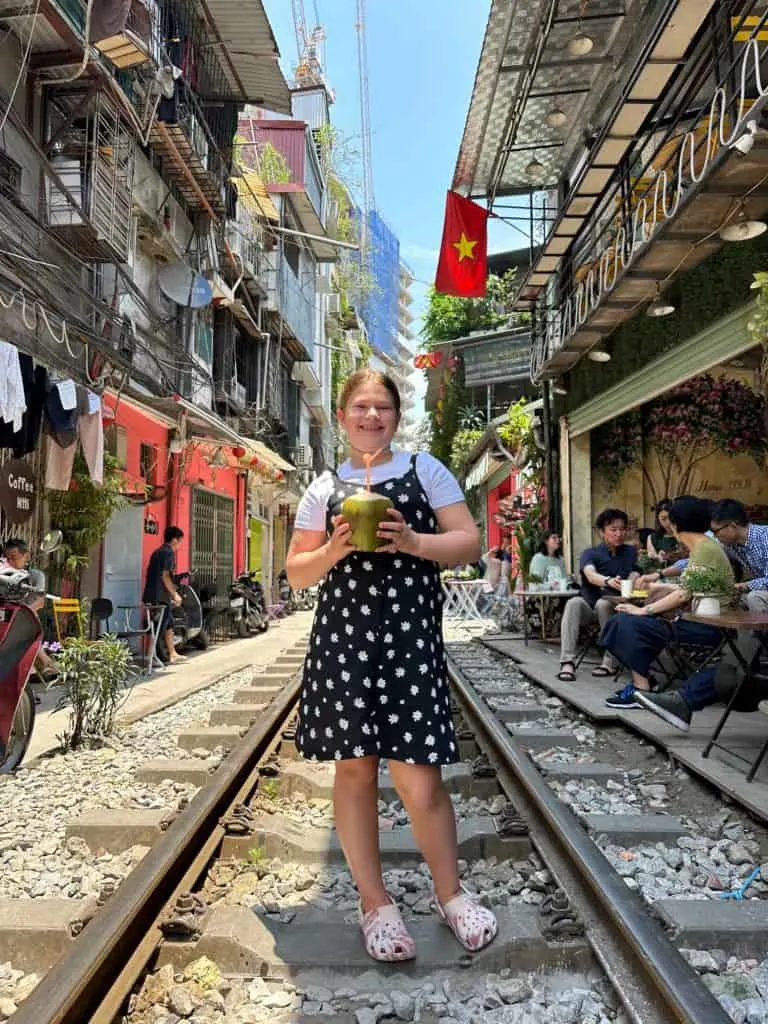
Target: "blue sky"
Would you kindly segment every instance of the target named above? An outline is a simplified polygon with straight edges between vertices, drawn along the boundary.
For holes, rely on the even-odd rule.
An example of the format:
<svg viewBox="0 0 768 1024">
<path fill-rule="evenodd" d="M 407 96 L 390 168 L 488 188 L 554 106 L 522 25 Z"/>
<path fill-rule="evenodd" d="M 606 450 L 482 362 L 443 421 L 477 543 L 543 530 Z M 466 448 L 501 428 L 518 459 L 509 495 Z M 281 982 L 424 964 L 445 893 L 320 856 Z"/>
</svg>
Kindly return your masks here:
<svg viewBox="0 0 768 1024">
<path fill-rule="evenodd" d="M 490 6 L 489 0 L 367 0 L 367 39 L 372 137 L 374 189 L 377 207 L 400 239 L 402 255 L 421 281 L 433 280 L 442 227 L 445 193 L 451 183 Z M 337 98 L 332 110 L 332 121 L 359 151 L 360 127 L 355 0 L 304 0 L 308 29 L 315 23 L 314 7 L 327 31 L 326 72 Z M 291 0 L 265 0 L 265 6 L 280 48 L 284 73 L 290 80 L 297 55 Z M 414 313 L 418 315 L 423 308 L 426 284 L 414 285 Z M 522 237 L 505 239 L 509 247 L 525 244 Z M 495 235 L 491 224 L 492 249 Z"/>
</svg>

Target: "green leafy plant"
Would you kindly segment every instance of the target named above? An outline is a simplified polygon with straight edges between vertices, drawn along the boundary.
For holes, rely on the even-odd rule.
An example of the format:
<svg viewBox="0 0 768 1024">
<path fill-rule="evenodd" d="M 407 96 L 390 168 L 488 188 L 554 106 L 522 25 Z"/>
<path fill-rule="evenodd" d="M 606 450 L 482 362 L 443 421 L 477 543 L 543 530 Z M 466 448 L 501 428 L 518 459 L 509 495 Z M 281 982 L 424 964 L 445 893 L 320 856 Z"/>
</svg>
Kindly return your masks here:
<svg viewBox="0 0 768 1024">
<path fill-rule="evenodd" d="M 522 399 L 509 406 L 506 419 L 496 430 L 499 439 L 510 454 L 517 457 L 526 449 L 535 449 L 532 437 L 532 416 L 524 410 L 528 400 Z"/>
<path fill-rule="evenodd" d="M 114 512 L 124 507 L 128 503 L 123 493 L 124 478 L 117 459 L 106 453 L 104 457 L 104 470 L 102 486 L 93 482 L 83 455 L 79 451 L 75 458 L 72 480 L 69 491 L 52 491 L 47 493 L 51 523 L 62 532 L 62 544 L 56 555 L 56 561 L 63 569 L 66 577 L 77 583 L 82 569 L 88 566 L 91 553 L 102 543 Z"/>
<path fill-rule="evenodd" d="M 130 648 L 114 636 L 108 635 L 93 643 L 79 637 L 66 638 L 57 656 L 58 682 L 64 688 L 57 705 L 57 710 L 69 708 L 69 720 L 66 730 L 58 737 L 63 749 L 76 749 L 85 743 L 99 741 L 113 731 L 116 715 L 124 699 L 128 681 L 132 672 Z"/>
<path fill-rule="evenodd" d="M 733 591 L 733 584 L 729 577 L 721 570 L 711 567 L 701 567 L 690 564 L 684 571 L 681 578 L 682 585 L 694 595 L 708 595 L 727 596 Z"/>
<path fill-rule="evenodd" d="M 273 801 L 277 798 L 278 790 L 276 780 L 264 780 L 259 785 L 259 794 L 268 800 Z"/>
<path fill-rule="evenodd" d="M 267 141 L 261 149 L 259 164 L 257 166 L 261 177 L 265 184 L 289 183 L 291 179 L 291 171 L 283 154 L 271 143 Z"/>
<path fill-rule="evenodd" d="M 250 864 L 257 867 L 263 865 L 267 858 L 266 848 L 260 846 L 248 848 L 247 859 Z"/>
<path fill-rule="evenodd" d="M 458 477 L 463 474 L 467 458 L 472 450 L 483 436 L 484 432 L 482 428 L 468 428 L 457 431 L 453 438 L 450 453 L 449 466 Z"/>
<path fill-rule="evenodd" d="M 519 572 L 526 586 L 531 582 L 536 582 L 531 575 L 530 566 L 534 555 L 541 545 L 545 528 L 542 518 L 542 509 L 538 506 L 534 506 L 526 512 L 513 528 L 513 535 L 516 541 Z"/>
</svg>

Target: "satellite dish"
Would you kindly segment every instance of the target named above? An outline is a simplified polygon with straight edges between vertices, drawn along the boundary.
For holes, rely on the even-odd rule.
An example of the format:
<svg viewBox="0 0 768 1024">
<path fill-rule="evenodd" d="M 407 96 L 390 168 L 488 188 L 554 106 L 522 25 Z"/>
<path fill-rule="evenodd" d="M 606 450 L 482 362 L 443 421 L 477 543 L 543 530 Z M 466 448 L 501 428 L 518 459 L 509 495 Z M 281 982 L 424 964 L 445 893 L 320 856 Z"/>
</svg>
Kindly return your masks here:
<svg viewBox="0 0 768 1024">
<path fill-rule="evenodd" d="M 213 299 L 213 291 L 210 283 L 204 276 L 194 271 L 189 265 L 180 262 L 162 266 L 158 272 L 158 285 L 167 298 L 179 305 L 192 308 L 199 308 L 209 305 Z"/>
</svg>

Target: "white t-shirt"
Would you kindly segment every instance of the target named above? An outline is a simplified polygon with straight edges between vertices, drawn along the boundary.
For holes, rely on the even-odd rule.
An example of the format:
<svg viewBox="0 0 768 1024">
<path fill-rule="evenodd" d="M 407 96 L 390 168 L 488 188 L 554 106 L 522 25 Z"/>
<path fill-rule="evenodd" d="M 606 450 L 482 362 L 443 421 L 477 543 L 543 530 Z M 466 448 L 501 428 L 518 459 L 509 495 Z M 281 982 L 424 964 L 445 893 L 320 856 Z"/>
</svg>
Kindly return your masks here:
<svg viewBox="0 0 768 1024">
<path fill-rule="evenodd" d="M 416 473 L 432 508 L 436 509 L 465 501 L 464 495 L 455 477 L 442 463 L 427 452 L 419 452 L 416 461 Z M 333 474 L 327 471 L 312 482 L 305 492 L 299 504 L 295 519 L 295 528 L 315 532 L 325 532 L 328 503 L 335 486 Z M 389 462 L 374 466 L 371 472 L 371 483 L 376 485 L 405 476 L 410 469 L 411 453 L 403 450 L 397 450 Z M 364 468 L 352 466 L 347 460 L 336 470 L 339 480 L 364 485 L 366 477 Z"/>
</svg>

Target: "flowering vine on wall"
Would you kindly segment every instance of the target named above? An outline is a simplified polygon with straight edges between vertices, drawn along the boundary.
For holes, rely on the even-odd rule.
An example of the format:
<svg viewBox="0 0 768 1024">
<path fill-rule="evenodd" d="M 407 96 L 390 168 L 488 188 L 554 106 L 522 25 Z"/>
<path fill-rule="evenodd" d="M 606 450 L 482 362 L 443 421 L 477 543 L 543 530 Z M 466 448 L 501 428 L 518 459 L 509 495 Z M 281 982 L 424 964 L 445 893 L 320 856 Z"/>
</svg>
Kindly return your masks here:
<svg viewBox="0 0 768 1024">
<path fill-rule="evenodd" d="M 682 384 L 641 407 L 611 422 L 593 433 L 592 460 L 594 471 L 612 486 L 616 486 L 628 469 L 640 465 L 653 504 L 665 496 L 687 493 L 691 488 L 696 467 L 717 452 L 728 456 L 749 455 L 762 469 L 768 448 L 766 433 L 766 398 L 737 379 L 702 374 Z"/>
</svg>

